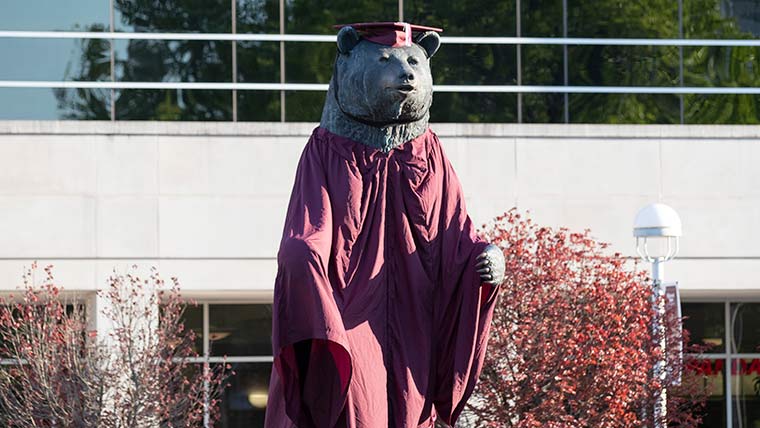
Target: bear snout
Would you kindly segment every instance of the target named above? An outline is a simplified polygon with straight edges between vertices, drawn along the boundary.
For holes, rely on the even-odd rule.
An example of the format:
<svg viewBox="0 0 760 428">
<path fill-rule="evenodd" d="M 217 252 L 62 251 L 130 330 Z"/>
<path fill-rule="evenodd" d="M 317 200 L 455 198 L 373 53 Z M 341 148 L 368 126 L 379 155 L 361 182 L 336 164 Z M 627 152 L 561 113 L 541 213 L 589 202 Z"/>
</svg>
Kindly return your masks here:
<svg viewBox="0 0 760 428">
<path fill-rule="evenodd" d="M 400 78 L 402 82 L 412 82 L 415 80 L 415 76 L 413 72 L 404 70 L 400 75 Z"/>
</svg>

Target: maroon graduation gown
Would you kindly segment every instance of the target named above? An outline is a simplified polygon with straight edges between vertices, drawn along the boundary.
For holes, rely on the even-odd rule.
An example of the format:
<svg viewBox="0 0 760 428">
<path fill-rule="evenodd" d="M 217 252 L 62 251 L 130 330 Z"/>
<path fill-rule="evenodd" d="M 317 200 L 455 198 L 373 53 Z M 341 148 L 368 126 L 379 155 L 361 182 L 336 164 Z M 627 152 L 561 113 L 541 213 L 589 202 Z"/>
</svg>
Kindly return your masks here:
<svg viewBox="0 0 760 428">
<path fill-rule="evenodd" d="M 479 281 L 475 258 L 488 244 L 479 239 L 467 214 L 461 186 L 435 134 L 430 131 L 386 153 L 316 127 L 304 149 L 296 174 L 279 252 L 273 311 L 273 343 L 274 361 L 266 417 L 267 428 L 388 428 L 433 427 L 436 417 L 453 425 L 473 389 L 482 366 L 497 289 Z"/>
</svg>

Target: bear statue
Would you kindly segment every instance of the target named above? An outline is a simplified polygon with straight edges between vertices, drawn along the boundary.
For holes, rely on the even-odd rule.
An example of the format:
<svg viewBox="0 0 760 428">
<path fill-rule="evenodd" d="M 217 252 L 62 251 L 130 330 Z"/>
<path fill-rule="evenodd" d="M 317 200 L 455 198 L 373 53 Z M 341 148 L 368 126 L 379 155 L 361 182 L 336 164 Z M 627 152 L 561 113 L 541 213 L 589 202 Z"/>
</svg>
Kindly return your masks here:
<svg viewBox="0 0 760 428">
<path fill-rule="evenodd" d="M 402 23 L 363 23 L 339 27 L 337 56 L 319 127 L 314 130 L 299 161 L 278 255 L 273 307 L 273 367 L 270 383 L 265 426 L 271 428 L 403 428 L 434 427 L 437 420 L 453 426 L 472 392 L 483 364 L 492 314 L 505 269 L 503 251 L 479 238 L 467 213 L 460 183 L 428 121 L 434 92 L 429 62 L 440 46 L 439 29 Z"/>
</svg>

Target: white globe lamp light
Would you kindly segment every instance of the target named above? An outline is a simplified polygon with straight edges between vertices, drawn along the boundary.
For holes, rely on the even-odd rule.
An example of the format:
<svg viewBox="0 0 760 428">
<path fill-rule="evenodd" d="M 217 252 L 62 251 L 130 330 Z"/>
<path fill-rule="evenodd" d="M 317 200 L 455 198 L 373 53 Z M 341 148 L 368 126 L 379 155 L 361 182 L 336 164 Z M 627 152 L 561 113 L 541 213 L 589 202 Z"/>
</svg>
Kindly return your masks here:
<svg viewBox="0 0 760 428">
<path fill-rule="evenodd" d="M 633 234 L 636 239 L 636 246 L 637 252 L 642 259 L 653 264 L 653 270 L 652 275 L 655 282 L 661 283 L 664 276 L 662 263 L 675 257 L 679 250 L 679 239 L 682 234 L 682 226 L 680 217 L 674 209 L 667 205 L 660 203 L 653 203 L 642 208 L 637 214 L 634 221 Z"/>
</svg>

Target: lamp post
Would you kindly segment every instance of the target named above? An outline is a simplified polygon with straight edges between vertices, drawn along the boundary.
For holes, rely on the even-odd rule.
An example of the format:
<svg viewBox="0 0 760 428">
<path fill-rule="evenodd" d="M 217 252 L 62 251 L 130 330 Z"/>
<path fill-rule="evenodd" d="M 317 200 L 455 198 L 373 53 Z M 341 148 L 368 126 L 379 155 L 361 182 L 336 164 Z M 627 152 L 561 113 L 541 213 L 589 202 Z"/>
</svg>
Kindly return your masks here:
<svg viewBox="0 0 760 428">
<path fill-rule="evenodd" d="M 664 285 L 664 263 L 674 258 L 679 251 L 679 239 L 682 234 L 682 228 L 680 218 L 674 209 L 664 204 L 655 203 L 646 206 L 639 211 L 635 218 L 633 232 L 636 242 L 636 250 L 641 259 L 652 264 L 653 292 L 653 301 L 656 315 L 652 327 L 653 333 L 659 334 L 662 359 L 656 363 L 653 372 L 654 377 L 660 379 L 661 385 L 660 394 L 653 411 L 654 428 L 666 428 L 667 404 L 667 392 L 665 387 L 666 367 L 666 349 L 664 320 L 665 308 L 663 298 L 665 292 Z"/>
</svg>

